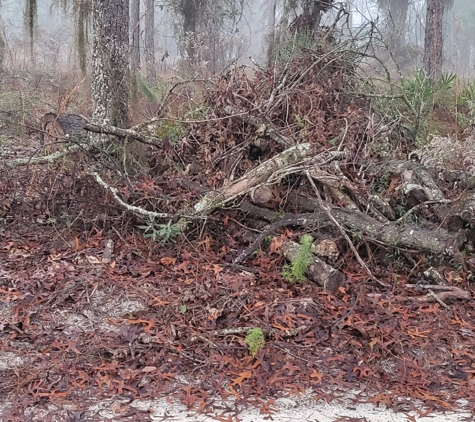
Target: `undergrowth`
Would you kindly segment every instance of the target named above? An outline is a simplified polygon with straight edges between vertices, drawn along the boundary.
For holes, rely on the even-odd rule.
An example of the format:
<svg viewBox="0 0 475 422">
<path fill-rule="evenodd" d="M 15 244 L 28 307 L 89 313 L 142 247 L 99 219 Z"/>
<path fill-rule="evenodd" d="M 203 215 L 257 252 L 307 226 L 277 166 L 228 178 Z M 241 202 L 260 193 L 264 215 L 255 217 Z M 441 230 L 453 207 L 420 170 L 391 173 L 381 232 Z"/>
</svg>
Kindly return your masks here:
<svg viewBox="0 0 475 422">
<path fill-rule="evenodd" d="M 291 260 L 291 264 L 284 266 L 283 271 L 283 277 L 288 281 L 292 283 L 299 282 L 306 280 L 305 274 L 311 262 L 311 258 L 312 254 L 311 249 L 313 240 L 311 236 L 305 233 L 301 238 L 299 247 L 297 252 Z"/>
<path fill-rule="evenodd" d="M 263 332 L 261 328 L 253 328 L 249 330 L 249 331 L 245 339 L 245 341 L 248 346 L 250 355 L 254 356 L 261 350 L 262 350 L 265 344 L 265 338 Z"/>
</svg>

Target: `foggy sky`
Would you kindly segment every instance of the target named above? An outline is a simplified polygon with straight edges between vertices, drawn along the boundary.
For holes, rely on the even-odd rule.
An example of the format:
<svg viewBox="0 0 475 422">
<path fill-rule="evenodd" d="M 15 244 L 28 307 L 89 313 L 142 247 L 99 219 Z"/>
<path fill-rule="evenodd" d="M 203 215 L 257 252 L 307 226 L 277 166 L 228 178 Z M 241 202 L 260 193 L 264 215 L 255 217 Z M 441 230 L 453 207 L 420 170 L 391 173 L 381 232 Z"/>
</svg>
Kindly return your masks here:
<svg viewBox="0 0 475 422">
<path fill-rule="evenodd" d="M 473 44 L 475 40 L 475 2 L 471 0 L 455 0 L 453 8 L 447 14 L 447 20 L 445 46 L 445 56 L 465 67 L 472 67 Z M 52 0 L 38 0 L 38 45 L 43 44 L 38 54 L 50 54 L 49 49 L 55 50 L 59 48 L 55 43 L 61 44 L 61 48 L 73 58 L 73 47 L 64 44 L 72 42 L 73 23 L 71 16 L 65 16 L 63 12 L 52 6 Z M 249 0 L 238 28 L 239 35 L 236 35 L 241 43 L 240 54 L 245 57 L 251 56 L 260 59 L 265 49 L 263 42 L 266 34 L 269 30 L 268 26 L 269 21 L 268 8 L 269 0 Z M 0 7 L 0 23 L 8 45 L 12 48 L 18 49 L 19 40 L 27 40 L 23 20 L 24 0 L 2 0 Z M 170 17 L 157 7 L 156 12 L 156 42 L 158 59 L 167 50 L 171 58 L 177 58 L 179 54 Z M 351 3 L 352 17 L 352 24 L 354 28 L 363 25 L 369 21 L 383 22 L 385 18 L 384 13 L 378 10 L 377 0 L 343 0 L 343 3 Z M 406 38 L 418 47 L 423 47 L 424 40 L 423 27 L 425 0 L 411 0 L 408 15 L 408 27 Z M 72 63 L 72 59 L 68 58 L 68 63 Z M 277 3 L 282 5 L 282 0 Z"/>
</svg>

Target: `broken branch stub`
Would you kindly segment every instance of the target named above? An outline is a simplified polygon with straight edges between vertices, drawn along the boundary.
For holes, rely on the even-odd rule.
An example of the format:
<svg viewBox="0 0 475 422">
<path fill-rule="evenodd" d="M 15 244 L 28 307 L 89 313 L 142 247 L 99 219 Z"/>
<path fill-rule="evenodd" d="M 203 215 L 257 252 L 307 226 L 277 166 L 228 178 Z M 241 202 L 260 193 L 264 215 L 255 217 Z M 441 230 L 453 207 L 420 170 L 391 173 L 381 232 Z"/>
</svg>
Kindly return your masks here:
<svg viewBox="0 0 475 422">
<path fill-rule="evenodd" d="M 46 140 L 46 143 L 57 142 L 59 139 L 66 138 L 78 140 L 85 137 L 84 127 L 86 123 L 85 119 L 81 116 L 76 114 L 62 114 L 58 115 L 54 113 L 46 113 L 41 120 L 41 126 L 42 130 L 40 140 L 41 138 L 42 145 Z"/>
</svg>

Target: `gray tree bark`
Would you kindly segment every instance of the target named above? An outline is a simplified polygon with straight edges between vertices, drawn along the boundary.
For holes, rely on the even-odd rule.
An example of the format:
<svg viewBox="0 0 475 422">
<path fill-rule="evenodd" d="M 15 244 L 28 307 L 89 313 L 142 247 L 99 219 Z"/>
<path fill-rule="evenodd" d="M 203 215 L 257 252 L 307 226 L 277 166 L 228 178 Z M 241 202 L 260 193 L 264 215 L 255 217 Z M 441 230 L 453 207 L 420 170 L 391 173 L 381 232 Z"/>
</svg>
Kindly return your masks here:
<svg viewBox="0 0 475 422">
<path fill-rule="evenodd" d="M 130 62 L 131 84 L 130 94 L 134 103 L 137 101 L 138 88 L 137 81 L 137 73 L 140 68 L 140 0 L 130 0 L 130 46 L 131 44 L 130 53 Z"/>
<path fill-rule="evenodd" d="M 129 0 L 93 0 L 93 15 L 92 98 L 93 105 L 92 122 L 101 125 L 112 125 L 124 128 L 130 128 L 129 105 Z"/>
<path fill-rule="evenodd" d="M 301 5 L 303 12 L 291 25 L 291 30 L 298 34 L 315 37 L 317 34 L 320 26 L 322 14 L 329 10 L 334 2 L 334 0 L 302 0 Z"/>
<path fill-rule="evenodd" d="M 3 36 L 3 29 L 0 25 L 0 71 L 2 71 L 4 66 L 5 52 L 5 42 Z"/>
<path fill-rule="evenodd" d="M 183 17 L 183 29 L 185 40 L 185 49 L 187 53 L 190 64 L 195 64 L 197 60 L 196 53 L 198 40 L 197 37 L 197 32 L 200 27 L 202 18 L 202 13 L 207 4 L 207 0 L 181 0 L 179 4 L 180 6 L 180 12 Z"/>
<path fill-rule="evenodd" d="M 25 4 L 24 17 L 24 22 L 26 29 L 27 27 L 29 37 L 30 57 L 32 64 L 35 64 L 34 43 L 35 39 L 35 35 L 37 28 L 38 15 L 37 8 L 37 0 L 26 0 Z"/>
<path fill-rule="evenodd" d="M 439 78 L 441 73 L 443 54 L 443 17 L 445 0 L 427 0 L 425 32 L 424 63 L 424 68 L 427 74 L 433 81 L 437 81 Z"/>
<path fill-rule="evenodd" d="M 392 49 L 397 49 L 399 50 L 405 46 L 405 34 L 407 29 L 406 22 L 409 4 L 409 0 L 378 0 L 380 9 L 384 9 L 384 12 L 388 14 L 388 24 L 386 29 L 389 37 L 389 47 Z"/>
<path fill-rule="evenodd" d="M 149 81 L 155 81 L 156 79 L 155 47 L 155 21 L 154 17 L 155 11 L 154 4 L 154 0 L 145 0 L 145 8 L 146 12 L 145 19 L 145 53 L 146 71 L 147 77 Z"/>
<path fill-rule="evenodd" d="M 270 0 L 269 9 L 269 31 L 268 36 L 267 59 L 267 64 L 270 66 L 274 60 L 276 39 L 276 0 Z"/>
<path fill-rule="evenodd" d="M 79 63 L 80 68 L 83 76 L 86 76 L 87 70 L 87 49 L 88 39 L 87 28 L 89 19 L 90 7 L 90 3 L 83 1 L 74 4 L 74 13 L 75 39 L 77 52 Z"/>
<path fill-rule="evenodd" d="M 130 18 L 131 36 L 131 70 L 132 78 L 135 78 L 135 75 L 140 66 L 140 0 L 131 0 L 131 14 Z"/>
</svg>

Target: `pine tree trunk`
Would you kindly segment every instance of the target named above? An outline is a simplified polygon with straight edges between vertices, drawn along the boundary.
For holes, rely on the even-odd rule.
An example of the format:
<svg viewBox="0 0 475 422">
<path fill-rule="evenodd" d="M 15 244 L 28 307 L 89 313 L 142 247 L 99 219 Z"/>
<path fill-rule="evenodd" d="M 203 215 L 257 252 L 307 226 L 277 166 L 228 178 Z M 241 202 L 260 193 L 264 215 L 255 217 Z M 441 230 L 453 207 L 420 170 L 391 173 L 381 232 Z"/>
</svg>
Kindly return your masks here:
<svg viewBox="0 0 475 422">
<path fill-rule="evenodd" d="M 155 12 L 154 5 L 154 0 L 145 0 L 145 7 L 146 11 L 145 20 L 145 53 L 146 69 L 147 77 L 149 81 L 155 81 L 156 79 L 155 47 L 155 21 L 154 16 Z"/>
<path fill-rule="evenodd" d="M 437 81 L 440 77 L 442 65 L 443 39 L 443 26 L 444 0 L 427 0 L 425 32 L 424 64 L 424 68 L 427 74 L 433 81 Z"/>
<path fill-rule="evenodd" d="M 129 2 L 125 0 L 93 0 L 93 18 L 92 95 L 93 107 L 92 122 L 99 125 L 108 124 L 124 128 L 130 127 L 129 107 Z"/>
</svg>

